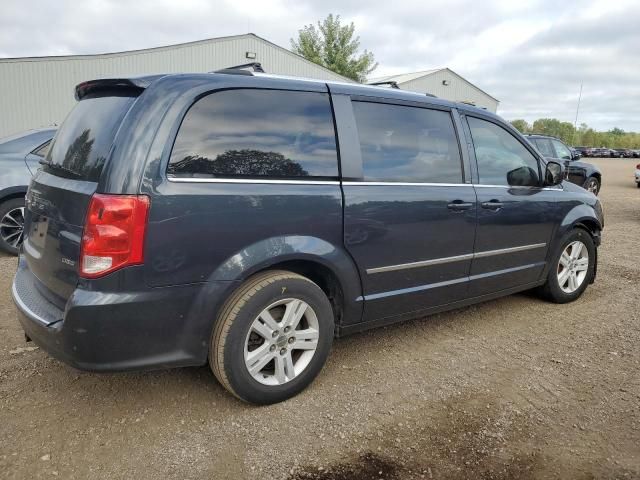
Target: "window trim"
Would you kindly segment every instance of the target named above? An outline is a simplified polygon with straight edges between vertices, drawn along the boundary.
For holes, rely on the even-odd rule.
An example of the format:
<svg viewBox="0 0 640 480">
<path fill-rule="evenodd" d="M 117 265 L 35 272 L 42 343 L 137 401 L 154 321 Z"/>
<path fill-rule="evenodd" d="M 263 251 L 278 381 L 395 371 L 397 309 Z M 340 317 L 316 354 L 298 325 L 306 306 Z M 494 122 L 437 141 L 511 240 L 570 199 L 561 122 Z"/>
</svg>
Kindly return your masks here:
<svg viewBox="0 0 640 480">
<path fill-rule="evenodd" d="M 492 118 L 472 113 L 465 112 L 462 116 L 464 124 L 467 126 L 470 142 L 473 147 L 473 157 L 476 167 L 476 176 L 474 185 L 479 186 L 495 187 L 516 188 L 543 189 L 544 185 L 542 171 L 542 165 L 546 167 L 546 163 L 535 150 L 535 147 L 527 142 L 523 142 L 510 129 L 511 128 Z M 486 121 L 493 124 L 507 132 L 529 152 L 533 157 L 535 159 L 538 166 L 538 186 L 522 186 L 500 185 L 493 185 L 480 182 L 480 171 L 475 150 L 475 144 L 469 123 L 466 117 L 470 117 L 480 120 Z"/>
<path fill-rule="evenodd" d="M 345 183 L 351 185 L 355 183 L 366 185 L 394 185 L 417 186 L 435 186 L 470 185 L 472 182 L 471 172 L 467 172 L 467 166 L 461 143 L 462 133 L 458 131 L 458 126 L 456 122 L 455 109 L 447 106 L 428 103 L 408 101 L 407 100 L 383 98 L 358 95 L 351 95 L 351 102 L 354 120 L 357 129 L 357 121 L 355 114 L 354 102 L 383 104 L 404 107 L 419 108 L 425 110 L 434 110 L 448 113 L 451 121 L 455 138 L 457 142 L 458 150 L 460 161 L 460 171 L 461 175 L 459 183 L 445 182 L 441 183 L 433 182 L 415 182 L 375 180 L 365 180 L 364 171 L 364 166 L 365 160 L 362 156 L 360 139 L 358 130 L 357 145 L 360 152 L 362 170 L 362 178 L 355 182 L 351 181 Z"/>
<path fill-rule="evenodd" d="M 45 158 L 46 155 L 40 155 L 38 152 L 43 148 L 48 145 L 50 145 L 53 139 L 54 138 L 51 138 L 37 147 L 33 149 L 30 153 L 31 154 L 37 156 L 41 158 Z"/>
<path fill-rule="evenodd" d="M 242 183 L 303 184 L 323 184 L 328 185 L 340 183 L 341 173 L 339 142 L 337 134 L 335 114 L 332 101 L 331 94 L 328 90 L 277 88 L 265 88 L 250 86 L 220 88 L 206 91 L 196 95 L 180 113 L 172 132 L 172 140 L 170 146 L 167 150 L 164 165 L 161 169 L 161 176 L 173 183 Z M 219 93 L 236 90 L 267 91 L 305 93 L 313 93 L 327 96 L 332 128 L 333 127 L 336 156 L 336 176 L 282 177 L 275 178 L 271 177 L 249 176 L 201 177 L 179 177 L 168 172 L 174 147 L 184 122 L 191 109 L 199 102 L 205 98 Z"/>
</svg>

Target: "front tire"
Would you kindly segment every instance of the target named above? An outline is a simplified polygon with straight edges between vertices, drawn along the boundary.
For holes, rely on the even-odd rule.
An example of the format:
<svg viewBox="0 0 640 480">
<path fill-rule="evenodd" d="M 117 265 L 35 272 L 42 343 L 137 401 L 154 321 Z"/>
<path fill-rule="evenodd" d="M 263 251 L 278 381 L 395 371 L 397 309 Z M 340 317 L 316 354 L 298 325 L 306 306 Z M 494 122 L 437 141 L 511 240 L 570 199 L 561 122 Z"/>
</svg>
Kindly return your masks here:
<svg viewBox="0 0 640 480">
<path fill-rule="evenodd" d="M 256 275 L 245 282 L 225 303 L 215 325 L 210 346 L 209 364 L 214 374 L 223 386 L 241 400 L 257 404 L 272 404 L 291 398 L 306 388 L 317 376 L 325 363 L 332 345 L 334 330 L 334 317 L 331 304 L 320 287 L 307 278 L 288 271 L 269 271 Z"/>
<path fill-rule="evenodd" d="M 0 204 L 0 249 L 10 254 L 14 255 L 18 255 L 23 240 L 24 218 L 25 205 L 24 198 L 12 198 Z"/>
<path fill-rule="evenodd" d="M 593 279 L 595 274 L 596 248 L 593 239 L 589 233 L 582 229 L 578 228 L 567 233 L 563 238 L 554 256 L 548 273 L 546 282 L 540 289 L 541 294 L 550 301 L 561 304 L 571 302 L 579 298 Z"/>
<path fill-rule="evenodd" d="M 590 176 L 592 177 L 588 177 L 583 186 L 583 188 L 589 191 L 595 195 L 598 195 L 600 188 L 600 182 L 597 177 Z"/>
</svg>

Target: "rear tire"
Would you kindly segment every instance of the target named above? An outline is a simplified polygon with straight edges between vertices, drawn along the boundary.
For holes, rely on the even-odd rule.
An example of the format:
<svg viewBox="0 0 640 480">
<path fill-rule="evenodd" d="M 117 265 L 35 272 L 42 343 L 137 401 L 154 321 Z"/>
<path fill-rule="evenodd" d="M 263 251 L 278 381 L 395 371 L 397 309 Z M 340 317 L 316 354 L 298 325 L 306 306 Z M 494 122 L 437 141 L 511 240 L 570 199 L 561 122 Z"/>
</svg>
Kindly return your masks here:
<svg viewBox="0 0 640 480">
<path fill-rule="evenodd" d="M 539 290 L 542 296 L 552 302 L 561 304 L 571 302 L 579 298 L 593 279 L 595 274 L 596 248 L 593 239 L 589 233 L 579 227 L 565 234 L 559 246 L 552 259 L 546 282 Z"/>
<path fill-rule="evenodd" d="M 0 204 L 0 249 L 12 255 L 17 255 L 22 244 L 24 223 L 24 213 L 25 203 L 24 198 L 12 198 Z"/>
<path fill-rule="evenodd" d="M 252 276 L 226 301 L 215 324 L 210 346 L 209 364 L 215 376 L 224 387 L 241 400 L 256 404 L 272 404 L 295 396 L 307 387 L 320 372 L 325 363 L 332 345 L 334 330 L 334 317 L 331 304 L 320 287 L 307 278 L 288 271 L 269 271 Z"/>
</svg>

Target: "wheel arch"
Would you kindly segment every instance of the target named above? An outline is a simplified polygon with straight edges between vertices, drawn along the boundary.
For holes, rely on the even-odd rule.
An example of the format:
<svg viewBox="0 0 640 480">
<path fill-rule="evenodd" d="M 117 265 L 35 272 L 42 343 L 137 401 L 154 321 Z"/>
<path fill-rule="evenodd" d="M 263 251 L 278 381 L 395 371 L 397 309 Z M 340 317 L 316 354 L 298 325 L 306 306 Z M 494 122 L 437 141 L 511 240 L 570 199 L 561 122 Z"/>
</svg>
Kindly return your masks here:
<svg viewBox="0 0 640 480">
<path fill-rule="evenodd" d="M 0 190 L 0 203 L 16 198 L 22 198 L 26 195 L 28 188 L 27 186 L 16 186 L 14 187 L 10 187 Z"/>
<path fill-rule="evenodd" d="M 287 270 L 304 276 L 315 282 L 325 293 L 329 299 L 334 310 L 336 325 L 359 322 L 362 314 L 362 302 L 356 301 L 362 294 L 361 280 L 355 263 L 346 251 L 340 246 L 336 246 L 324 239 L 307 236 L 280 236 L 265 239 L 248 246 L 229 257 L 217 267 L 208 280 L 213 283 L 223 281 L 240 285 L 253 275 L 269 270 Z"/>
</svg>

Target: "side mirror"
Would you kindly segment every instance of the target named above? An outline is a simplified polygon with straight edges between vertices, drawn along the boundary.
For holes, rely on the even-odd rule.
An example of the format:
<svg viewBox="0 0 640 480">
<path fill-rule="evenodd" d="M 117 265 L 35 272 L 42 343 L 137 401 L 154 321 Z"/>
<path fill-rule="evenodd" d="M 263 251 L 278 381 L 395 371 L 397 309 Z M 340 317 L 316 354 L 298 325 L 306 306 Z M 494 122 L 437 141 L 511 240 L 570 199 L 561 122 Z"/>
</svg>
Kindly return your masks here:
<svg viewBox="0 0 640 480">
<path fill-rule="evenodd" d="M 555 186 L 561 184 L 564 178 L 564 171 L 562 166 L 560 163 L 553 161 L 547 161 L 545 172 L 545 185 L 550 186 Z"/>
<path fill-rule="evenodd" d="M 531 168 L 527 166 L 522 166 L 513 170 L 512 170 L 507 173 L 507 181 L 509 186 L 535 186 L 539 185 L 538 177 L 538 173 Z"/>
<path fill-rule="evenodd" d="M 581 158 L 582 156 L 580 152 L 576 151 L 574 151 L 571 156 L 571 160 L 577 160 Z"/>
</svg>

